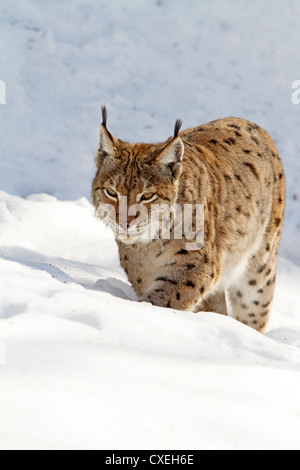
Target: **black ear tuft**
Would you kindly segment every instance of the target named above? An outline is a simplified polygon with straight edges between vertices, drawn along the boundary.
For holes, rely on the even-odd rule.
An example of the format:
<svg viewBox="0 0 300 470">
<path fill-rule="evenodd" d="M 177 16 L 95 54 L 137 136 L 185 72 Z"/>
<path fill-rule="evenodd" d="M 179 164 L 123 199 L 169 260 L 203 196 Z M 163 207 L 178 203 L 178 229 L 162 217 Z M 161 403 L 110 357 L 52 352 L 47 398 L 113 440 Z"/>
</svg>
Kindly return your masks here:
<svg viewBox="0 0 300 470">
<path fill-rule="evenodd" d="M 101 108 L 102 112 L 102 125 L 105 129 L 108 135 L 112 142 L 114 141 L 113 137 L 109 131 L 108 132 L 107 125 L 107 111 L 106 106 L 102 106 Z"/>
<path fill-rule="evenodd" d="M 178 135 L 181 127 L 183 123 L 182 120 L 178 119 L 177 119 L 175 124 L 174 133 L 174 138 L 177 138 Z"/>
<path fill-rule="evenodd" d="M 107 111 L 106 106 L 102 106 L 101 108 L 102 112 L 102 124 L 106 129 L 107 121 Z"/>
</svg>

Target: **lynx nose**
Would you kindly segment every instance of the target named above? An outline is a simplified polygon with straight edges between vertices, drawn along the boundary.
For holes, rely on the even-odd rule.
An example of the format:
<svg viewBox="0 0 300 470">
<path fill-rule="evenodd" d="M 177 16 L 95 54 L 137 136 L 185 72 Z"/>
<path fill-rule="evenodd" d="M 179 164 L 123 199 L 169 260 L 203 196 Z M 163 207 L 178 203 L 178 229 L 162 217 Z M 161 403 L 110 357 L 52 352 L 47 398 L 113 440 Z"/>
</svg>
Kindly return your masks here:
<svg viewBox="0 0 300 470">
<path fill-rule="evenodd" d="M 123 230 L 127 230 L 129 228 L 130 224 L 129 222 L 119 222 L 119 227 Z"/>
<path fill-rule="evenodd" d="M 121 220 L 122 218 L 120 216 L 119 223 L 119 227 L 123 230 L 127 230 L 129 229 L 131 224 L 138 218 L 134 216 L 128 216 L 128 217 L 122 220 Z"/>
</svg>

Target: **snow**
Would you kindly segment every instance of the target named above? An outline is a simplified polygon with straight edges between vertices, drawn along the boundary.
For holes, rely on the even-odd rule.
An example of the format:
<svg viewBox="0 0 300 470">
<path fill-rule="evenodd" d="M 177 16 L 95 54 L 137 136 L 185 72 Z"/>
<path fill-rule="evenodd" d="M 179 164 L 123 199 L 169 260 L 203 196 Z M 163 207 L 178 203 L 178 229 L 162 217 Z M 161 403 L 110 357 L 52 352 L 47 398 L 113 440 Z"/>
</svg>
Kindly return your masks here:
<svg viewBox="0 0 300 470">
<path fill-rule="evenodd" d="M 297 138 L 300 121 L 300 107 L 292 103 L 292 83 L 298 79 L 299 2 L 212 0 L 149 0 L 137 1 L 77 0 L 69 1 L 2 0 L 0 8 L 1 27 L 0 78 L 6 85 L 6 103 L 0 109 L 0 449 L 300 449 L 300 297 L 299 198 L 300 142 Z M 266 128 L 275 139 L 282 156 L 287 177 L 287 206 L 285 228 L 280 251 L 277 285 L 271 320 L 264 336 L 230 318 L 210 313 L 196 314 L 157 308 L 137 301 L 134 293 L 119 265 L 117 249 L 111 233 L 96 220 L 89 199 L 102 103 L 106 104 L 109 112 L 108 128 L 120 138 L 136 141 L 159 141 L 171 135 L 176 117 L 182 118 L 186 127 L 229 115 L 237 115 L 254 121 Z"/>
</svg>

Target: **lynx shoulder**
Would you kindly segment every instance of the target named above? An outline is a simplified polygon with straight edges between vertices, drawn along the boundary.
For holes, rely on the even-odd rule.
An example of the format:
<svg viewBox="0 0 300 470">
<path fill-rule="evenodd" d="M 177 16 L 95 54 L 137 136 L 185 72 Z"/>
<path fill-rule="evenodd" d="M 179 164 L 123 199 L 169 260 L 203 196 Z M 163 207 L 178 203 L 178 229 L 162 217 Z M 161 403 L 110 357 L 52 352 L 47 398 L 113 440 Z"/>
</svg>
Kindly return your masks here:
<svg viewBox="0 0 300 470">
<path fill-rule="evenodd" d="M 133 144 L 116 139 L 106 128 L 106 108 L 103 108 L 103 123 L 100 127 L 99 149 L 96 156 L 97 172 L 93 182 L 92 195 L 97 215 L 108 223 L 115 232 L 121 263 L 140 300 L 149 302 L 158 306 L 182 310 L 209 311 L 231 316 L 259 331 L 263 332 L 268 320 L 275 286 L 277 254 L 283 222 L 285 199 L 284 173 L 276 146 L 268 133 L 252 122 L 232 117 L 219 120 L 180 132 L 181 121 L 176 122 L 174 135 L 161 144 Z M 181 237 L 175 237 L 176 223 L 173 207 L 184 207 L 188 205 L 194 209 L 198 205 L 202 206 L 204 215 L 202 231 L 203 243 L 198 249 L 187 249 L 188 240 L 183 229 Z M 170 209 L 170 236 L 166 236 L 162 229 L 163 222 L 152 216 L 159 205 Z M 141 207 L 139 213 L 129 211 L 125 220 L 121 213 L 137 204 Z M 149 230 L 154 219 L 159 229 Z M 197 223 L 193 220 L 191 227 Z"/>
</svg>

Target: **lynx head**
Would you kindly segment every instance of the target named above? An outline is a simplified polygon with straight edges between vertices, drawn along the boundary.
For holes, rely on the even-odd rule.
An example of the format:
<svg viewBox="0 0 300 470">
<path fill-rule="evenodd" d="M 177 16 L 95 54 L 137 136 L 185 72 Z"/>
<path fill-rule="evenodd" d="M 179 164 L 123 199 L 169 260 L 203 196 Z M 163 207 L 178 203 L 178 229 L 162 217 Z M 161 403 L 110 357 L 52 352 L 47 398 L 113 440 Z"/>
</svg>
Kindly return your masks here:
<svg viewBox="0 0 300 470">
<path fill-rule="evenodd" d="M 155 144 L 147 144 L 141 143 L 131 144 L 115 138 L 107 129 L 107 115 L 106 108 L 102 107 L 102 114 L 103 121 L 100 127 L 99 138 L 99 148 L 95 159 L 97 166 L 97 171 L 92 188 L 92 197 L 97 215 L 107 223 L 113 230 L 116 236 L 124 243 L 134 243 L 138 241 L 149 241 L 149 225 L 153 215 L 158 206 L 172 208 L 177 201 L 179 181 L 182 170 L 182 160 L 184 152 L 184 146 L 178 132 L 183 122 L 177 120 L 175 125 L 174 136 L 163 143 Z M 157 231 L 151 230 L 151 238 L 159 236 Z"/>
</svg>

